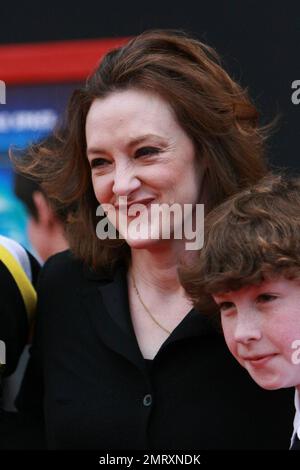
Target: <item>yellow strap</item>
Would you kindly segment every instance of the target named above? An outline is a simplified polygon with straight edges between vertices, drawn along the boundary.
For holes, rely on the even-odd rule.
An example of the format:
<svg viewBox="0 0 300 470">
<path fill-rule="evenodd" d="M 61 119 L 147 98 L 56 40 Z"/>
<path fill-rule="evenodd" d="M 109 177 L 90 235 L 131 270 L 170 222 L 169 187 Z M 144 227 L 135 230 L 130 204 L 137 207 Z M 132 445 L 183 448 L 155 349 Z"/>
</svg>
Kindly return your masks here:
<svg viewBox="0 0 300 470">
<path fill-rule="evenodd" d="M 21 265 L 10 252 L 4 246 L 0 245 L 0 259 L 4 264 L 10 272 L 14 279 L 18 287 L 23 299 L 27 313 L 29 324 L 32 322 L 35 311 L 37 299 L 37 295 L 35 290 L 23 269 Z"/>
</svg>

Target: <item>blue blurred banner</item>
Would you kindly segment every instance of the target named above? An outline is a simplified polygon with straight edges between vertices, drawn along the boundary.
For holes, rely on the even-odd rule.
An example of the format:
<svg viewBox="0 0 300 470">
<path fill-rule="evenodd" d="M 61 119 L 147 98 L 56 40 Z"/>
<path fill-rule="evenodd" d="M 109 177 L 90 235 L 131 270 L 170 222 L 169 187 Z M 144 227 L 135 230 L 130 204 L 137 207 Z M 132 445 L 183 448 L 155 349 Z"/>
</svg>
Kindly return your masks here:
<svg viewBox="0 0 300 470">
<path fill-rule="evenodd" d="M 1 168 L 0 171 L 0 234 L 7 236 L 17 241 L 28 248 L 30 249 L 26 233 L 26 213 L 21 202 L 13 195 L 13 182 L 12 173 L 9 168 Z"/>
<path fill-rule="evenodd" d="M 26 233 L 26 212 L 22 205 L 13 194 L 13 174 L 7 151 L 12 147 L 23 148 L 51 132 L 64 109 L 71 93 L 80 83 L 65 83 L 61 84 L 20 86 L 6 86 L 6 104 L 0 104 L 0 234 L 10 237 L 30 248 Z"/>
<path fill-rule="evenodd" d="M 12 86 L 6 88 L 6 105 L 0 105 L 0 152 L 6 152 L 11 145 L 22 146 L 26 146 L 29 142 L 34 141 L 51 132 L 59 116 L 64 109 L 67 101 L 72 91 L 78 84 L 71 84 L 67 84 L 26 86 Z"/>
</svg>

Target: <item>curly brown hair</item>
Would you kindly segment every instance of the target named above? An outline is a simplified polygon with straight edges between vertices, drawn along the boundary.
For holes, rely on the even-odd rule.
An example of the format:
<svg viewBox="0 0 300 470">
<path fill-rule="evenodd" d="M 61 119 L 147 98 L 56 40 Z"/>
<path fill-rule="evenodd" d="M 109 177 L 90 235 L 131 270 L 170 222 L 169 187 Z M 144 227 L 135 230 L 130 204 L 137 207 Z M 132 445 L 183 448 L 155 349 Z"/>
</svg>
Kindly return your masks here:
<svg viewBox="0 0 300 470">
<path fill-rule="evenodd" d="M 197 257 L 191 265 L 183 264 L 178 269 L 181 282 L 193 304 L 198 310 L 206 312 L 216 311 L 216 306 L 211 295 L 239 289 L 244 286 L 258 284 L 265 280 L 282 276 L 288 279 L 300 279 L 300 177 L 290 178 L 282 174 L 269 174 L 255 185 L 231 197 L 208 214 L 205 220 L 205 231 L 203 248 L 197 253 Z"/>
<path fill-rule="evenodd" d="M 125 240 L 99 240 L 96 235 L 96 209 L 98 205 L 92 186 L 91 173 L 86 154 L 85 120 L 92 102 L 97 98 L 103 98 L 116 91 L 133 88 L 158 94 L 171 106 L 179 123 L 194 143 L 198 161 L 207 160 L 206 183 L 210 193 L 208 210 L 239 190 L 255 182 L 267 172 L 264 158 L 265 148 L 266 128 L 258 126 L 258 114 L 246 91 L 229 76 L 221 65 L 217 53 L 210 47 L 180 31 L 163 30 L 145 31 L 123 46 L 109 52 L 104 58 L 82 88 L 74 91 L 68 104 L 63 136 L 57 130 L 57 139 L 61 141 L 59 156 L 42 144 L 32 146 L 25 159 L 12 158 L 17 170 L 38 179 L 55 207 L 70 207 L 69 216 L 66 222 L 66 231 L 72 252 L 95 269 L 106 266 L 112 267 L 118 259 L 130 259 L 130 249 Z"/>
</svg>

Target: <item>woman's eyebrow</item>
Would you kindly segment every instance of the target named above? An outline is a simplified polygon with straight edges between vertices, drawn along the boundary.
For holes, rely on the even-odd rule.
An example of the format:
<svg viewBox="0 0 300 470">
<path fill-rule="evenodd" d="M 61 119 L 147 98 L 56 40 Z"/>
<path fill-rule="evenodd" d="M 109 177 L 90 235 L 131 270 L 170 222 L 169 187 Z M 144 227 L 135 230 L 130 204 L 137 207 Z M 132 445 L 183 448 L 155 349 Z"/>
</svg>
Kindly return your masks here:
<svg viewBox="0 0 300 470">
<path fill-rule="evenodd" d="M 166 138 L 163 137 L 155 134 L 148 133 L 137 137 L 133 139 L 128 143 L 128 147 L 133 147 L 149 139 L 150 140 L 154 140 L 161 143 L 165 143 L 166 139 Z"/>
<path fill-rule="evenodd" d="M 148 133 L 137 137 L 130 140 L 126 146 L 126 147 L 131 148 L 138 145 L 142 143 L 146 140 L 150 140 L 154 141 L 158 144 L 166 144 L 166 138 L 163 137 L 159 135 L 155 134 Z M 103 154 L 103 155 L 108 153 L 106 150 L 101 148 L 97 146 L 87 147 L 87 155 L 94 154 Z"/>
<path fill-rule="evenodd" d="M 87 156 L 89 157 L 90 155 L 99 154 L 106 154 L 106 151 L 98 147 L 88 147 L 86 151 Z"/>
</svg>

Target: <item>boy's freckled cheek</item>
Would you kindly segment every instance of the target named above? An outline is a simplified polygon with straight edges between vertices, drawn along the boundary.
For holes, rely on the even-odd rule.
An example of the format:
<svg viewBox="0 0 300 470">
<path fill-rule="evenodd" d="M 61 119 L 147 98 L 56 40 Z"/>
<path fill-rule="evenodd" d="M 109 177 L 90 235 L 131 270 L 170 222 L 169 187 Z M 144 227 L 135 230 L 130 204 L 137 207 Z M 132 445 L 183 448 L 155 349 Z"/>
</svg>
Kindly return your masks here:
<svg viewBox="0 0 300 470">
<path fill-rule="evenodd" d="M 292 344 L 293 344 L 295 340 L 300 340 L 300 333 L 299 329 L 297 334 L 296 329 L 293 333 L 291 330 L 289 334 L 281 334 L 283 335 L 277 337 L 276 340 L 278 347 L 285 356 L 289 358 L 294 349 L 292 348 Z"/>
<path fill-rule="evenodd" d="M 225 340 L 226 343 L 230 351 L 233 355 L 236 355 L 237 353 L 237 344 L 235 340 L 234 339 L 234 332 L 233 328 L 228 325 L 226 321 L 223 321 L 222 324 L 223 332 Z"/>
<path fill-rule="evenodd" d="M 231 339 L 228 338 L 226 342 L 229 350 L 230 352 L 240 364 L 241 365 L 244 367 L 245 366 L 244 362 L 240 357 L 238 353 L 238 345 L 236 341 L 231 336 Z"/>
</svg>

